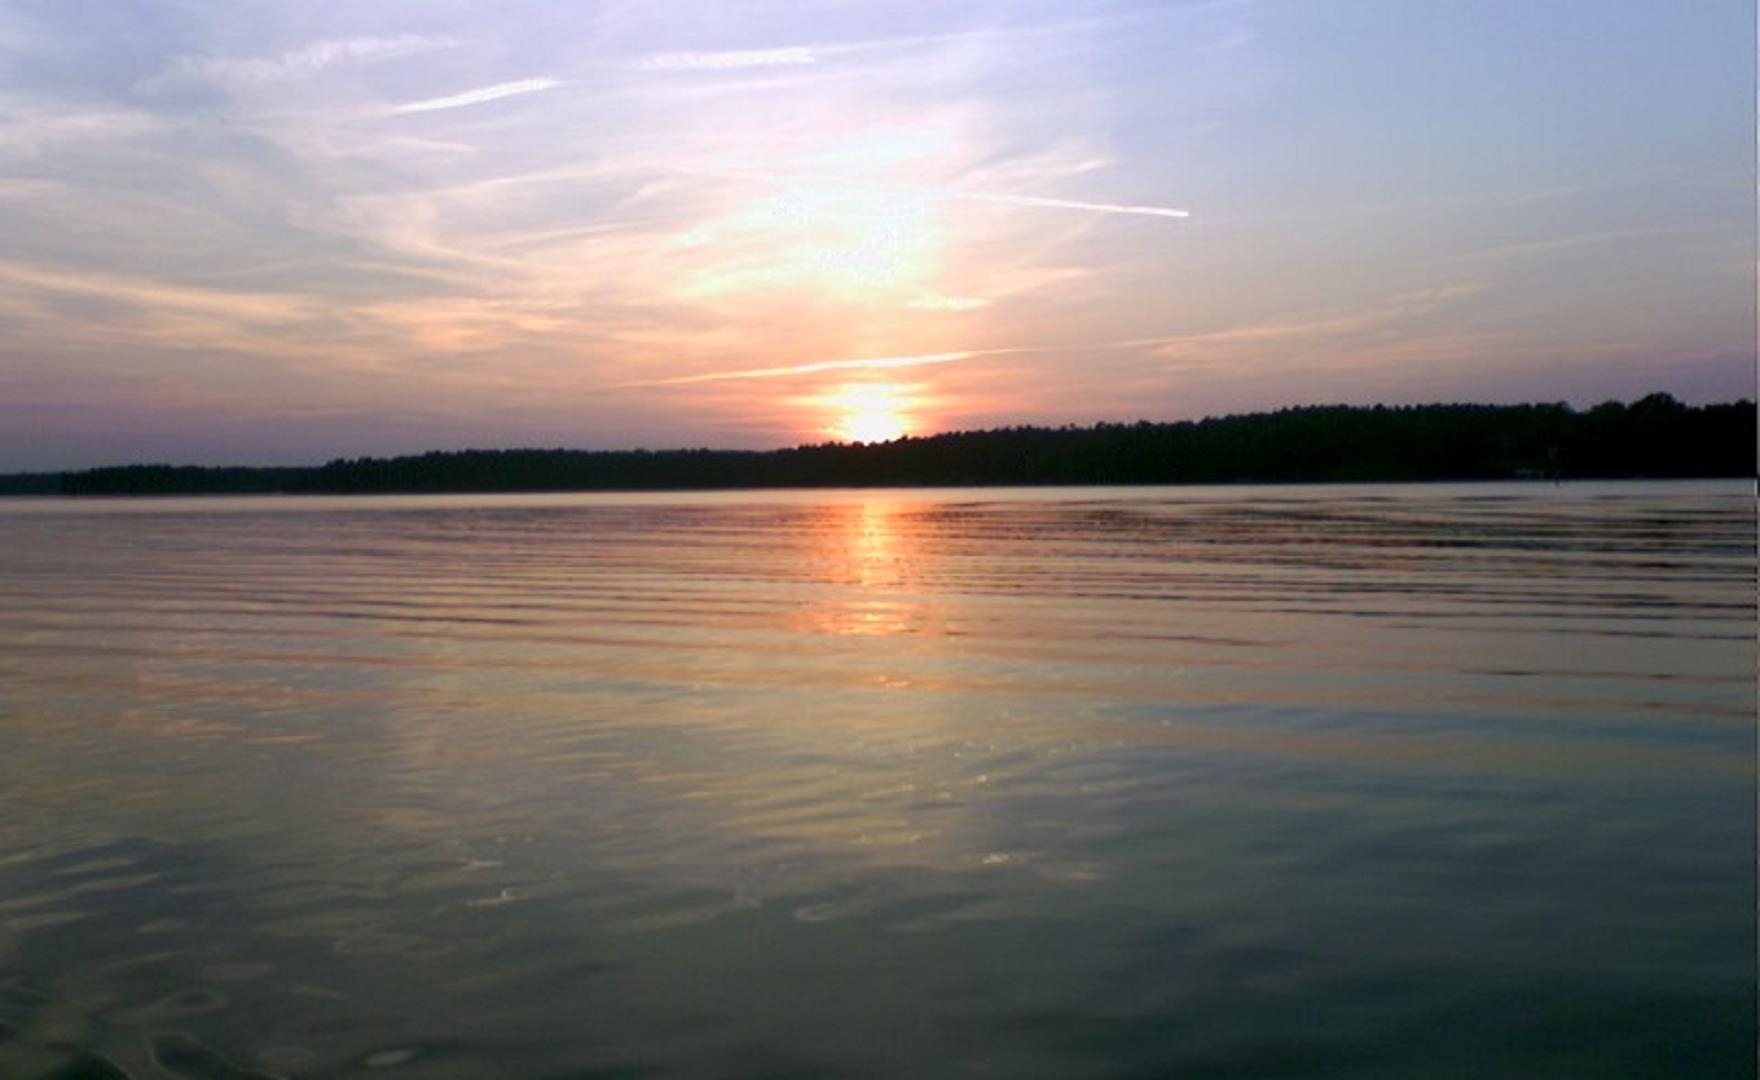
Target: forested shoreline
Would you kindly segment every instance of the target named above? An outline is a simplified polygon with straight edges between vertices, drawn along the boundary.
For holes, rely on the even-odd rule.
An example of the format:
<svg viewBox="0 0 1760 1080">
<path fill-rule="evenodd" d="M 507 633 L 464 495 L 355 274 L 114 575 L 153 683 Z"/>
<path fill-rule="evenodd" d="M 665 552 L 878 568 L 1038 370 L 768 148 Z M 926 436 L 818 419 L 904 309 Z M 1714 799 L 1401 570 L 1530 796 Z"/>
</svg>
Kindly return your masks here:
<svg viewBox="0 0 1760 1080">
<path fill-rule="evenodd" d="M 870 444 L 831 443 L 767 451 L 679 450 L 588 451 L 560 449 L 469 450 L 398 457 L 337 459 L 321 466 L 251 467 L 132 465 L 78 471 L 0 476 L 0 494 L 123 495 L 594 491 L 805 487 L 1439 481 L 1446 480 L 1751 477 L 1756 473 L 1756 410 L 1751 401 L 1689 407 L 1662 393 L 1628 404 L 1610 402 L 1581 412 L 1564 404 L 1513 405 L 1314 406 L 1173 423 L 1102 423 L 1087 427 L 1018 427 L 949 433 Z"/>
</svg>

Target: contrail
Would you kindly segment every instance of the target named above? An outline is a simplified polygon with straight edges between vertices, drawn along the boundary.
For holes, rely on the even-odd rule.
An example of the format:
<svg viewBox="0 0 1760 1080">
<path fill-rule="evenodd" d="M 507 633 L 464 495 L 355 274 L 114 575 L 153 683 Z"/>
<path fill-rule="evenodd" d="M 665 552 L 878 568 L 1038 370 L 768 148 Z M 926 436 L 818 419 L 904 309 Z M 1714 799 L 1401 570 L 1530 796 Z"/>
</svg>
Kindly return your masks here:
<svg viewBox="0 0 1760 1080">
<path fill-rule="evenodd" d="M 391 108 L 388 113 L 395 115 L 441 110 L 467 106 L 496 100 L 507 97 L 550 89 L 562 85 L 560 80 L 549 78 L 530 78 L 481 88 L 446 97 L 418 101 Z"/>
<path fill-rule="evenodd" d="M 1192 216 L 1190 210 L 1160 206 L 1104 203 L 959 188 L 892 184 L 833 176 L 820 176 L 756 170 L 687 170 L 695 175 L 764 182 L 785 185 L 811 185 L 858 190 L 884 196 L 985 202 L 1003 205 L 1183 219 Z"/>
<path fill-rule="evenodd" d="M 763 50 L 697 52 L 676 52 L 652 54 L 639 60 L 636 65 L 640 69 L 669 71 L 680 70 L 728 70 L 757 67 L 813 65 L 818 61 L 817 51 L 810 47 L 787 47 Z"/>
<path fill-rule="evenodd" d="M 932 188 L 924 190 L 925 194 L 943 198 L 987 202 L 1018 206 L 1078 210 L 1107 213 L 1178 218 L 1186 218 L 1192 216 L 1188 210 L 1155 206 L 1098 203 L 1033 196 Z"/>
<path fill-rule="evenodd" d="M 767 367 L 617 384 L 621 388 L 691 385 L 711 382 L 793 376 L 837 370 L 882 370 L 948 363 L 984 356 L 1140 348 L 1189 340 L 1204 336 L 1187 334 L 1107 341 L 1051 345 L 1001 347 L 893 357 L 839 359 L 786 366 Z"/>
</svg>

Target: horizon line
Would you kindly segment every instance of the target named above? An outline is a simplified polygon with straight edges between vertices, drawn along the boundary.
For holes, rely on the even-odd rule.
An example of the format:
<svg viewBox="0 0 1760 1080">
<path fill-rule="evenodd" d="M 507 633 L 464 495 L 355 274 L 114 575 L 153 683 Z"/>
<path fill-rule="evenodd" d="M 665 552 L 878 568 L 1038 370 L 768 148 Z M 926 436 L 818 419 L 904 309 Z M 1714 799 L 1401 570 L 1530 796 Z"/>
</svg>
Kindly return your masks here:
<svg viewBox="0 0 1760 1080">
<path fill-rule="evenodd" d="M 318 470 L 338 462 L 403 460 L 438 455 L 535 453 L 618 454 L 714 453 L 763 455 L 832 447 L 869 448 L 955 436 L 1017 431 L 1079 431 L 1110 427 L 1193 425 L 1235 419 L 1273 416 L 1287 412 L 1340 409 L 1370 412 L 1446 408 L 1486 408 L 1507 409 L 1560 407 L 1579 414 L 1608 403 L 1629 407 L 1652 397 L 1665 397 L 1687 409 L 1701 409 L 1744 406 L 1756 409 L 1756 398 L 1750 396 L 1692 404 L 1660 389 L 1623 401 L 1611 398 L 1582 408 L 1567 399 L 1521 401 L 1506 403 L 1467 400 L 1356 404 L 1338 401 L 1286 405 L 1238 412 L 1213 413 L 1191 418 L 1152 420 L 1140 417 L 1130 420 L 1097 419 L 1085 422 L 1070 421 L 1011 424 L 978 428 L 955 428 L 923 433 L 906 433 L 894 439 L 870 442 L 834 439 L 758 448 L 677 445 L 658 447 L 593 448 L 562 446 L 476 446 L 448 449 L 439 448 L 382 454 L 338 455 L 316 463 L 276 464 L 206 464 L 187 462 L 174 464 L 164 460 L 41 469 L 0 471 L 0 478 L 11 479 L 57 476 L 123 469 L 278 470 Z"/>
</svg>

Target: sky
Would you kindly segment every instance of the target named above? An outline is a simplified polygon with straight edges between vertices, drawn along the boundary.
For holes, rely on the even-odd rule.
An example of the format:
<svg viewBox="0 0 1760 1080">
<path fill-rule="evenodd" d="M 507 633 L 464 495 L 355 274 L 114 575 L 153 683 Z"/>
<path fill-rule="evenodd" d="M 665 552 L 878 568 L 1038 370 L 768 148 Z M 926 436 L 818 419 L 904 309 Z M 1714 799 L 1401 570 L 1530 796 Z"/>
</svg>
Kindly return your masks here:
<svg viewBox="0 0 1760 1080">
<path fill-rule="evenodd" d="M 144 462 L 275 464 L 471 447 L 772 447 L 1010 425 L 1185 419 L 1306 404 L 1629 400 L 1660 389 L 1693 403 L 1755 395 L 1755 13 L 1751 0 L 1055 0 L 638 0 L 385 0 L 340 5 L 290 0 L 10 0 L 0 7 L 0 472 Z"/>
</svg>

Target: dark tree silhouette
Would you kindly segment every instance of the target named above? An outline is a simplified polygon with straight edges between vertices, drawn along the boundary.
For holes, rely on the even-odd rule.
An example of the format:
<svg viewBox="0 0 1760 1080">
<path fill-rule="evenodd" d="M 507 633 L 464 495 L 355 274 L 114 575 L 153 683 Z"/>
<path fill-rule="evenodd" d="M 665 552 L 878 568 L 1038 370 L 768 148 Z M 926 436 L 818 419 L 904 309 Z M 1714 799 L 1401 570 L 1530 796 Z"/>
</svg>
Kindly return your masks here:
<svg viewBox="0 0 1760 1080">
<path fill-rule="evenodd" d="M 1751 477 L 1756 475 L 1756 410 L 1750 400 L 1691 408 L 1660 392 L 1628 405 L 1610 401 L 1581 413 L 1562 403 L 1530 405 L 1319 406 L 1174 423 L 1103 423 L 1088 427 L 1019 427 L 943 434 L 876 444 L 827 443 L 766 452 L 695 450 L 644 451 L 472 450 L 390 458 L 336 459 L 320 467 L 256 468 L 143 465 L 0 478 L 0 493 L 99 495 L 258 493 L 350 493 L 702 489 L 756 487 L 896 486 L 1488 480 L 1522 478 Z"/>
</svg>

